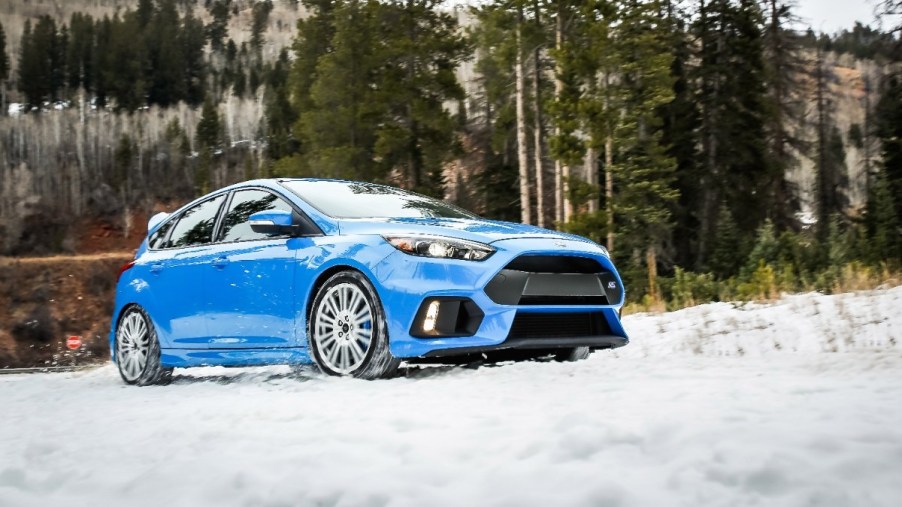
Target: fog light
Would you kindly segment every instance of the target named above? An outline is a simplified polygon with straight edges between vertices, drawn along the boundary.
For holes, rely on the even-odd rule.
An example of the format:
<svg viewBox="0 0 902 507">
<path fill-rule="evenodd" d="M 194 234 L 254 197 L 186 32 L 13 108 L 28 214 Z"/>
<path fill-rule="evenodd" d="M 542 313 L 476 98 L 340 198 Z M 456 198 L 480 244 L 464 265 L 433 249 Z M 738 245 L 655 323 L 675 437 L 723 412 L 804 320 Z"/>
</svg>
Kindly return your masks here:
<svg viewBox="0 0 902 507">
<path fill-rule="evenodd" d="M 428 333 L 432 333 L 435 329 L 439 311 L 440 301 L 432 301 L 429 305 L 427 309 L 426 315 L 423 322 L 423 330 Z"/>
</svg>

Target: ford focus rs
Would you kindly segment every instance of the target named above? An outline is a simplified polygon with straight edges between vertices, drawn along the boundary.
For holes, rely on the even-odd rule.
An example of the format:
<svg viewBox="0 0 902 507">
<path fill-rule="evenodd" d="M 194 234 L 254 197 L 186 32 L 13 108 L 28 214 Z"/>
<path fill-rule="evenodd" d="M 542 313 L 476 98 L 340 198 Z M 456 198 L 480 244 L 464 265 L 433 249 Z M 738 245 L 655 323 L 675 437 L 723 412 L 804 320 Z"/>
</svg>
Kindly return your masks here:
<svg viewBox="0 0 902 507">
<path fill-rule="evenodd" d="M 111 355 L 126 383 L 144 385 L 167 382 L 174 367 L 314 364 L 326 374 L 372 379 L 391 375 L 402 362 L 455 362 L 477 357 L 582 359 L 595 349 L 619 347 L 629 343 L 618 314 L 624 299 L 623 284 L 606 250 L 589 239 L 521 224 L 487 220 L 449 204 L 396 188 L 368 183 L 318 179 L 255 180 L 227 187 L 193 201 L 171 214 L 158 214 L 149 221 L 147 237 L 120 273 L 110 336 Z"/>
</svg>

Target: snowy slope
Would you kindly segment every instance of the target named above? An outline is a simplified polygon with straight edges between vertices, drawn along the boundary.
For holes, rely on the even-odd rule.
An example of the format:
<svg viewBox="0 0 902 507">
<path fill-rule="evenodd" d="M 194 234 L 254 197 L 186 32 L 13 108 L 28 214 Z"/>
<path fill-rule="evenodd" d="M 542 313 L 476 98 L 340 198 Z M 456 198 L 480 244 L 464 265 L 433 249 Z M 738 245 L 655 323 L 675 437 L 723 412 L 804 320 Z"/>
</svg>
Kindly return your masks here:
<svg viewBox="0 0 902 507">
<path fill-rule="evenodd" d="M 583 363 L 524 363 L 497 367 L 412 369 L 406 378 L 372 382 L 317 377 L 297 379 L 282 368 L 185 370 L 168 387 L 132 388 L 122 385 L 112 366 L 81 373 L 0 376 L 0 505 L 179 505 L 566 506 L 755 505 L 896 506 L 902 497 L 902 288 L 854 294 L 792 296 L 772 305 L 707 305 L 668 314 L 630 316 L 625 321 L 634 343 L 615 352 L 597 353 Z"/>
</svg>

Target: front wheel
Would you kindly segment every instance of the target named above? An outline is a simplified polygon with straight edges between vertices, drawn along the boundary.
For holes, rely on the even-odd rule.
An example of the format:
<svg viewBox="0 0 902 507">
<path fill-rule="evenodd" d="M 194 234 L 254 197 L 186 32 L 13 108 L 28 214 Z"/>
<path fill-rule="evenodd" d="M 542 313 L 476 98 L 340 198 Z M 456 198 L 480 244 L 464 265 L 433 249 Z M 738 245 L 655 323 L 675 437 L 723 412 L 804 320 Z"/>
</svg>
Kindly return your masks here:
<svg viewBox="0 0 902 507">
<path fill-rule="evenodd" d="M 115 347 L 116 361 L 120 375 L 127 384 L 142 386 L 167 383 L 171 380 L 172 368 L 163 368 L 160 362 L 160 347 L 156 332 L 151 321 L 145 312 L 139 306 L 131 306 L 122 314 L 117 327 Z"/>
<path fill-rule="evenodd" d="M 384 311 L 373 286 L 361 273 L 354 271 L 343 271 L 334 275 L 325 282 L 316 294 L 308 321 L 308 338 L 313 357 L 319 368 L 328 375 L 349 376 L 366 379 L 384 378 L 395 372 L 401 362 L 390 354 Z"/>
</svg>

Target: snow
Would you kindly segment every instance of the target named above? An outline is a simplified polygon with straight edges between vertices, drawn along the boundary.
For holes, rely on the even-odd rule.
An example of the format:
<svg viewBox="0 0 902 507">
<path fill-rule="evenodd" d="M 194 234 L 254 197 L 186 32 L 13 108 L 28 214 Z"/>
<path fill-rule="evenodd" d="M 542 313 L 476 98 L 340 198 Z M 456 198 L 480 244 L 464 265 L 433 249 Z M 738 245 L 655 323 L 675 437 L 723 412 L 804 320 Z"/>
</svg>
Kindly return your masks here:
<svg viewBox="0 0 902 507">
<path fill-rule="evenodd" d="M 532 506 L 697 506 L 867 506 L 900 505 L 902 488 L 902 288 L 830 296 L 811 294 L 788 296 L 774 304 L 710 304 L 662 315 L 634 315 L 624 319 L 634 343 L 614 352 L 595 353 L 586 361 L 574 363 L 535 362 L 476 368 L 411 368 L 405 377 L 375 382 L 291 375 L 286 368 L 177 370 L 172 386 L 139 388 L 123 386 L 112 366 L 74 373 L 0 376 L 0 505 L 113 505 Z"/>
</svg>

